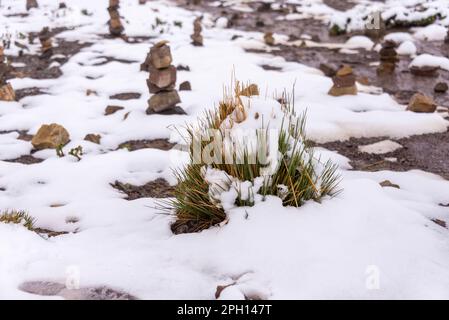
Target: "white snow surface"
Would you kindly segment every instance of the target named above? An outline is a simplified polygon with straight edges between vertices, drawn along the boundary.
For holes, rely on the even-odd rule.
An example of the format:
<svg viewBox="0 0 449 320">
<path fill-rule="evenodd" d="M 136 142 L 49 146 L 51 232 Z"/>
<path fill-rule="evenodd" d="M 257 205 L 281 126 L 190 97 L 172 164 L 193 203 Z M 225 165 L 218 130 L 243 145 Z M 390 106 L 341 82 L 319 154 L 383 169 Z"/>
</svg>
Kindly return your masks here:
<svg viewBox="0 0 449 320">
<path fill-rule="evenodd" d="M 198 14 L 181 9 L 165 1 L 151 1 L 140 7 L 137 0 L 121 0 L 120 14 L 126 18 L 125 29 L 128 36 L 153 36 L 148 42 L 132 44 L 119 39 L 106 39 L 100 35 L 107 33 L 107 1 L 70 0 L 67 9 L 59 10 L 57 1 L 39 0 L 40 7 L 30 11 L 29 17 L 5 16 L 25 12 L 24 1 L 2 0 L 0 11 L 0 34 L 7 30 L 15 37 L 21 32 L 39 31 L 43 26 L 78 26 L 58 35 L 60 39 L 93 42 L 61 67 L 63 74 L 59 79 L 40 80 L 25 78 L 10 81 L 15 89 L 41 87 L 46 94 L 26 97 L 18 102 L 0 102 L 0 132 L 0 164 L 0 210 L 23 209 L 36 218 L 36 227 L 59 231 L 69 231 L 66 235 L 45 239 L 21 226 L 0 224 L 0 299 L 54 299 L 22 292 L 19 287 L 24 281 L 44 281 L 67 282 L 68 270 L 78 269 L 81 287 L 106 286 L 125 291 L 141 299 L 213 299 L 217 285 L 237 283 L 224 291 L 222 298 L 242 298 L 254 294 L 265 299 L 323 299 L 449 298 L 449 232 L 432 222 L 434 218 L 449 221 L 449 211 L 438 203 L 449 203 L 449 182 L 437 176 L 420 171 L 400 172 L 383 171 L 374 173 L 350 171 L 349 160 L 329 150 L 317 149 L 323 159 L 330 158 L 340 165 L 343 192 L 333 199 L 327 198 L 320 203 L 310 202 L 299 208 L 283 207 L 280 198 L 272 197 L 249 208 L 231 208 L 227 211 L 229 223 L 195 234 L 173 235 L 169 227 L 174 218 L 158 213 L 153 197 L 129 201 L 109 184 L 115 181 L 140 185 L 161 177 L 175 184 L 171 169 L 186 163 L 188 156 L 184 152 L 147 149 L 130 152 L 116 147 L 122 142 L 141 139 L 169 138 L 174 142 L 181 141 L 173 127 L 191 123 L 208 108 L 214 107 L 223 95 L 223 85 L 231 84 L 233 71 L 239 80 L 258 83 L 261 90 L 260 100 L 279 96 L 286 88 L 289 93 L 295 82 L 296 112 L 308 111 L 307 133 L 311 139 L 321 142 L 359 137 L 388 136 L 394 138 L 446 130 L 449 123 L 437 114 L 419 114 L 407 112 L 388 95 L 360 93 L 356 96 L 333 97 L 326 94 L 333 82 L 318 70 L 274 56 L 246 53 L 243 48 L 257 45 L 263 47 L 262 35 L 221 28 L 221 22 L 204 29 L 204 47 L 191 47 L 192 22 Z M 178 83 L 189 80 L 193 90 L 179 92 L 187 116 L 145 115 L 148 93 L 145 81 L 149 74 L 138 70 L 151 45 L 162 39 L 169 39 L 175 64 L 189 65 L 191 72 L 178 71 Z M 34 135 L 43 123 L 60 123 L 69 131 L 71 140 L 65 151 L 82 144 L 85 153 L 81 161 L 68 156 L 59 159 L 53 150 L 42 150 L 33 155 L 46 160 L 38 164 L 26 165 L 4 161 L 29 154 L 32 144 L 17 138 L 19 134 L 10 130 L 24 130 Z M 335 12 L 318 0 L 301 7 L 300 13 L 328 15 Z M 110 100 L 109 96 L 124 92 L 142 93 L 141 99 L 125 101 Z M 108 104 L 119 104 L 125 108 L 110 116 L 102 115 Z M 83 140 L 87 133 L 102 134 L 101 144 L 97 145 Z M 167 22 L 163 33 L 151 27 L 157 15 Z M 95 66 L 105 56 L 134 61 L 128 64 L 115 61 Z M 378 183 L 388 179 L 402 188 L 382 188 Z M 264 64 L 280 67 L 282 72 L 263 70 Z M 253 107 L 277 107 L 268 100 Z M 19 49 L 13 45 L 5 54 L 17 54 Z M 95 90 L 99 95 L 85 96 L 86 89 Z M 30 52 L 38 53 L 39 45 L 29 45 Z M 446 67 L 447 58 L 442 58 L 435 63 Z M 368 46 L 366 39 L 358 38 L 356 42 Z M 230 40 L 235 33 L 242 36 L 235 41 Z M 87 9 L 91 16 L 82 15 L 81 9 Z M 182 29 L 174 25 L 175 20 L 183 23 Z M 418 56 L 413 63 L 428 59 Z M 67 223 L 75 217 L 79 222 Z"/>
<path fill-rule="evenodd" d="M 383 154 L 387 153 L 392 152 L 402 147 L 399 143 L 389 140 L 384 140 L 372 144 L 360 146 L 358 147 L 361 152 L 376 154 Z"/>
</svg>

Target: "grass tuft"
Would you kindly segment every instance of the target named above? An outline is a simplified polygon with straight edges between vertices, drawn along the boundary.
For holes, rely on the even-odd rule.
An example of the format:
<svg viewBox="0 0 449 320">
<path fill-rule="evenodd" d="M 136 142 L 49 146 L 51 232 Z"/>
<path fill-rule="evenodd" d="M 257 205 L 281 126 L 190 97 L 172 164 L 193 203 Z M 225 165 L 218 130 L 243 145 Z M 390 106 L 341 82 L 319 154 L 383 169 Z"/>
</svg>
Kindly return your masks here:
<svg viewBox="0 0 449 320">
<path fill-rule="evenodd" d="M 33 231 L 34 229 L 34 225 L 35 219 L 29 215 L 24 211 L 18 210 L 8 210 L 1 213 L 0 214 L 0 223 L 4 223 L 9 224 L 9 223 L 22 225 L 28 229 L 28 230 Z"/>
</svg>

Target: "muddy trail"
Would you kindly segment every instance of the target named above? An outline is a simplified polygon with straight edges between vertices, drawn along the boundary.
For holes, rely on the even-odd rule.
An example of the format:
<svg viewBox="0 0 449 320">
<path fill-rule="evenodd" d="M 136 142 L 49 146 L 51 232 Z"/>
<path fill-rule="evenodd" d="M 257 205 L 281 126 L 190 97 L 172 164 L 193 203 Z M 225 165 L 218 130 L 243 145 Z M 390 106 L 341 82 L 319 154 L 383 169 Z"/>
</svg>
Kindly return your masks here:
<svg viewBox="0 0 449 320">
<path fill-rule="evenodd" d="M 324 47 L 306 46 L 304 41 L 301 45 L 301 35 L 307 34 L 314 43 L 323 44 L 342 44 L 355 35 L 363 35 L 363 32 L 356 32 L 335 36 L 330 36 L 328 27 L 322 20 L 306 19 L 290 21 L 276 19 L 296 11 L 295 6 L 287 4 L 278 10 L 274 10 L 262 2 L 252 2 L 247 4 L 255 11 L 251 12 L 240 12 L 224 6 L 211 6 L 209 1 L 200 1 L 198 5 L 191 1 L 177 0 L 178 4 L 187 9 L 210 13 L 214 18 L 225 17 L 229 20 L 228 27 L 244 31 L 271 32 L 288 36 L 289 44 L 275 45 L 269 54 L 283 57 L 288 61 L 298 62 L 322 70 L 326 76 L 332 77 L 341 65 L 346 64 L 352 67 L 359 83 L 380 87 L 400 104 L 407 104 L 414 93 L 420 92 L 432 97 L 440 107 L 439 111 L 445 111 L 449 106 L 449 98 L 447 93 L 437 93 L 434 89 L 437 83 L 442 82 L 449 83 L 449 72 L 439 69 L 430 74 L 420 75 L 413 74 L 408 67 L 412 59 L 408 56 L 400 56 L 394 74 L 389 76 L 378 76 L 376 70 L 379 59 L 379 53 L 373 50 L 357 49 L 350 53 L 343 53 L 338 49 Z M 353 139 L 343 142 L 338 141 L 320 145 L 329 149 L 334 150 L 348 157 L 355 170 L 376 171 L 385 169 L 399 171 L 419 169 L 437 174 L 449 180 L 449 133 L 443 133 L 420 135 L 398 140 L 403 148 L 391 154 L 381 155 L 366 154 L 358 151 L 358 146 L 384 140 L 384 137 L 365 139 Z M 441 56 L 449 56 L 449 45 L 441 41 L 424 41 L 414 40 L 418 54 L 425 53 Z M 338 10 L 343 11 L 351 8 L 355 5 L 348 1 L 325 0 L 326 4 Z M 394 32 L 410 32 L 409 28 L 392 28 L 386 30 L 386 34 Z M 265 69 L 282 72 L 282 70 L 266 65 Z M 371 38 L 375 44 L 380 43 L 383 39 Z M 395 162 L 385 160 L 385 157 L 398 158 Z M 254 52 L 266 53 L 264 51 L 250 50 Z"/>
</svg>

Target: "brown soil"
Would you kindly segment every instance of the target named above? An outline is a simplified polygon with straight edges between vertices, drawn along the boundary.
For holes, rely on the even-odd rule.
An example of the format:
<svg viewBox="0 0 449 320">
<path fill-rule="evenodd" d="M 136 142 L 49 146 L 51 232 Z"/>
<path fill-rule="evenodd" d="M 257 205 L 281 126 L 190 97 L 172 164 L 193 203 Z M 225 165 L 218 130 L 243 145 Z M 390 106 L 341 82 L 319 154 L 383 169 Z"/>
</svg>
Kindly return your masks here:
<svg viewBox="0 0 449 320">
<path fill-rule="evenodd" d="M 131 151 L 148 148 L 153 148 L 167 151 L 173 148 L 175 144 L 168 142 L 168 140 L 164 139 L 156 139 L 154 140 L 132 140 L 122 143 L 119 145 L 119 149 L 125 148 Z"/>
<path fill-rule="evenodd" d="M 125 184 L 118 181 L 110 185 L 114 188 L 126 194 L 127 194 L 126 200 L 135 200 L 141 198 L 164 198 L 173 197 L 174 191 L 175 186 L 170 186 L 167 181 L 161 178 L 159 178 L 146 184 L 141 186 L 136 186 L 129 184 Z"/>
<path fill-rule="evenodd" d="M 437 174 L 449 180 L 449 161 L 447 160 L 449 155 L 449 131 L 443 133 L 418 135 L 407 138 L 392 140 L 397 142 L 404 147 L 388 154 L 378 155 L 359 152 L 358 146 L 378 142 L 388 138 L 365 138 L 357 139 L 353 138 L 344 142 L 332 142 L 318 145 L 327 149 L 335 151 L 347 157 L 351 160 L 351 164 L 355 170 L 374 171 L 386 170 L 403 171 L 418 169 Z M 388 161 L 384 158 L 397 158 L 397 162 Z"/>
</svg>

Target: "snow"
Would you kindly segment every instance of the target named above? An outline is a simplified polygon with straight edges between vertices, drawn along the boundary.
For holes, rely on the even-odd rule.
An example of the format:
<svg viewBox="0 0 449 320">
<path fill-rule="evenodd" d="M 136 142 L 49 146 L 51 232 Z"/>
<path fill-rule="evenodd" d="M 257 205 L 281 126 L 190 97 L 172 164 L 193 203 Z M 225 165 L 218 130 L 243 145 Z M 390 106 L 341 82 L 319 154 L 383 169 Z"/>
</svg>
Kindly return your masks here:
<svg viewBox="0 0 449 320">
<path fill-rule="evenodd" d="M 417 67 L 425 67 L 423 66 L 438 67 L 447 70 L 449 70 L 449 59 L 445 57 L 442 57 L 429 54 L 421 54 L 413 59 L 409 66 L 410 67 L 414 66 Z"/>
<path fill-rule="evenodd" d="M 389 140 L 384 140 L 371 144 L 367 145 L 359 146 L 359 151 L 367 153 L 376 154 L 383 154 L 392 152 L 397 150 L 398 149 L 402 148 L 402 147 L 399 143 Z"/>
<path fill-rule="evenodd" d="M 420 40 L 433 41 L 440 41 L 444 40 L 447 34 L 447 28 L 443 27 L 444 26 L 438 25 L 433 24 L 426 27 L 418 29 L 419 30 L 415 32 L 414 37 Z"/>
<path fill-rule="evenodd" d="M 130 152 L 116 147 L 127 140 L 166 138 L 178 143 L 182 139 L 174 128 L 191 123 L 208 108 L 216 106 L 223 93 L 223 85 L 231 84 L 232 78 L 259 85 L 261 97 L 251 99 L 251 116 L 257 112 L 274 117 L 270 123 L 275 127 L 279 125 L 280 106 L 267 97 L 279 97 L 285 88 L 289 93 L 295 82 L 295 107 L 298 114 L 307 110 L 307 134 L 313 141 L 322 142 L 380 136 L 398 138 L 416 134 L 447 131 L 449 122 L 437 114 L 416 114 L 408 111 L 387 94 L 360 93 L 356 96 L 333 97 L 326 94 L 333 83 L 318 70 L 274 56 L 244 52 L 244 47 L 264 47 L 262 34 L 227 29 L 223 18 L 210 25 L 211 16 L 205 15 L 204 48 L 190 46 L 193 19 L 198 15 L 163 1 L 151 1 L 140 7 L 137 0 L 121 1 L 120 14 L 126 18 L 125 29 L 129 36 L 153 36 L 150 40 L 134 44 L 100 36 L 107 33 L 106 1 L 70 0 L 66 10 L 59 10 L 56 1 L 39 0 L 40 7 L 25 18 L 3 15 L 24 12 L 23 1 L 3 0 L 1 4 L 0 30 L 10 30 L 12 35 L 40 30 L 44 26 L 80 26 L 57 35 L 60 39 L 93 42 L 61 67 L 63 74 L 59 79 L 12 79 L 15 90 L 37 86 L 47 94 L 26 97 L 18 102 L 0 102 L 0 209 L 23 209 L 36 218 L 36 227 L 70 233 L 47 240 L 21 226 L 0 224 L 0 299 L 25 299 L 48 298 L 25 293 L 18 288 L 25 281 L 54 281 L 66 284 L 68 270 L 78 269 L 81 287 L 105 285 L 123 290 L 141 299 L 213 299 L 217 285 L 236 283 L 223 291 L 221 299 L 255 296 L 268 299 L 324 298 L 393 299 L 449 299 L 449 239 L 447 230 L 431 222 L 432 218 L 449 219 L 449 212 L 438 203 L 448 203 L 449 182 L 437 176 L 418 171 L 402 172 L 383 171 L 374 173 L 351 171 L 349 159 L 329 150 L 317 149 L 323 160 L 329 158 L 339 165 L 344 192 L 336 198 L 307 203 L 301 208 L 283 207 L 278 197 L 270 197 L 252 207 L 234 208 L 231 194 L 222 194 L 229 220 L 227 224 L 194 234 L 173 235 L 169 227 L 173 219 L 155 210 L 156 199 L 146 198 L 130 201 L 109 185 L 115 181 L 140 185 L 159 178 L 175 183 L 171 170 L 188 163 L 186 152 L 145 149 Z M 162 39 L 169 39 L 175 64 L 189 65 L 191 72 L 178 72 L 178 84 L 187 79 L 194 90 L 179 92 L 187 116 L 145 115 L 148 93 L 145 80 L 149 75 L 138 70 L 151 45 Z M 31 143 L 17 139 L 19 129 L 34 135 L 43 123 L 60 123 L 69 131 L 71 140 L 64 150 L 82 145 L 85 154 L 80 162 L 69 156 L 58 158 L 54 150 L 43 150 L 32 154 L 44 162 L 28 165 L 3 161 L 30 154 Z M 327 19 L 337 12 L 319 1 L 306 1 L 298 5 L 299 13 Z M 434 64 L 449 71 L 449 59 L 425 54 L 415 58 L 411 64 Z M 373 45 L 367 37 L 354 37 L 340 48 L 368 48 Z M 110 99 L 111 94 L 134 92 L 142 94 L 139 99 L 120 101 Z M 103 116 L 105 106 L 118 103 L 125 109 L 109 116 Z M 379 270 L 379 289 L 366 286 L 373 270 Z M 97 145 L 83 140 L 87 133 L 102 134 L 101 144 Z M 362 16 L 369 5 L 361 3 L 348 13 Z M 378 183 L 386 179 L 400 185 L 401 189 L 383 188 Z M 105 56 L 132 61 L 128 64 L 114 61 L 98 66 Z M 151 28 L 157 15 L 168 23 L 162 28 Z M 282 67 L 282 72 L 263 70 L 264 64 Z M 241 123 L 241 129 L 254 128 L 255 122 Z M 39 44 L 29 45 L 30 53 L 38 53 Z M 18 54 L 18 47 L 12 46 L 5 54 Z M 379 149 L 391 151 L 391 143 L 384 144 Z M 97 91 L 98 95 L 85 96 L 88 89 Z M 174 21 L 182 21 L 183 28 L 174 27 Z M 93 16 L 82 15 L 81 9 L 87 9 Z M 234 34 L 242 36 L 237 41 L 230 41 Z M 376 6 L 392 6 L 393 0 Z M 432 8 L 438 1 L 430 1 L 427 6 Z M 68 223 L 74 216 L 79 222 Z"/>
<path fill-rule="evenodd" d="M 407 55 L 412 56 L 416 55 L 417 49 L 415 45 L 412 41 L 404 41 L 398 46 L 397 50 L 396 50 L 399 55 Z"/>
</svg>

